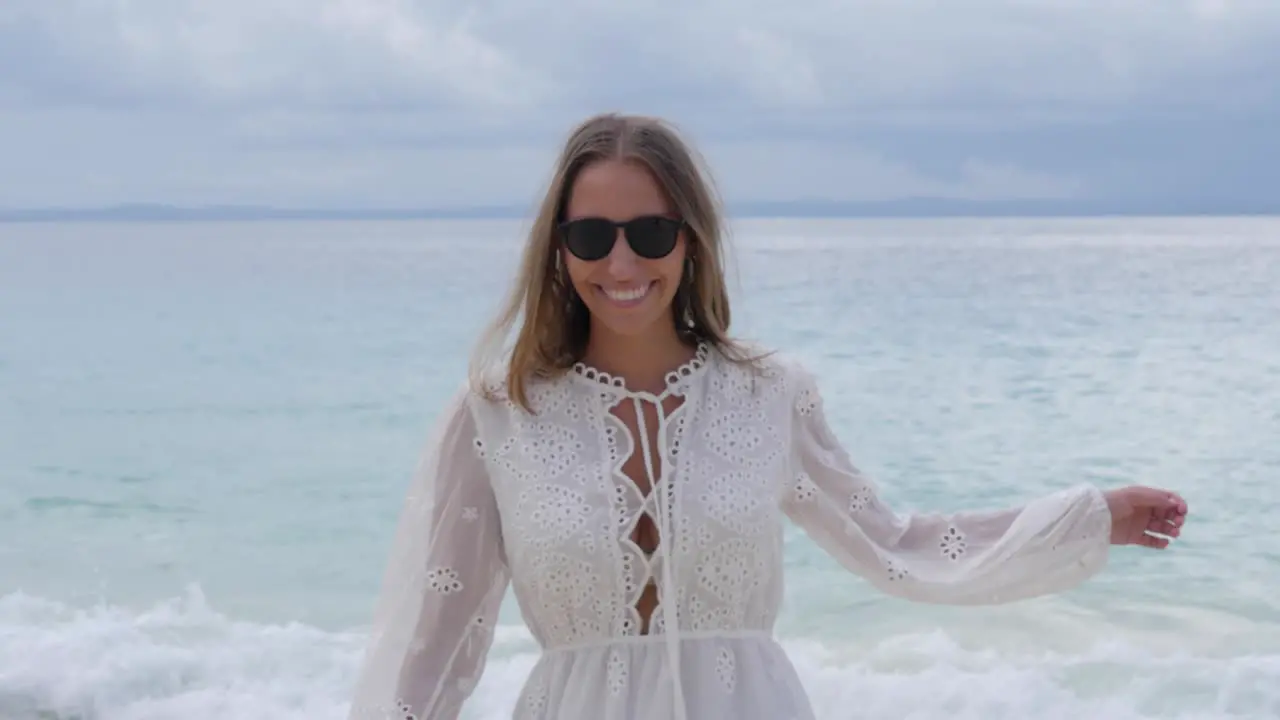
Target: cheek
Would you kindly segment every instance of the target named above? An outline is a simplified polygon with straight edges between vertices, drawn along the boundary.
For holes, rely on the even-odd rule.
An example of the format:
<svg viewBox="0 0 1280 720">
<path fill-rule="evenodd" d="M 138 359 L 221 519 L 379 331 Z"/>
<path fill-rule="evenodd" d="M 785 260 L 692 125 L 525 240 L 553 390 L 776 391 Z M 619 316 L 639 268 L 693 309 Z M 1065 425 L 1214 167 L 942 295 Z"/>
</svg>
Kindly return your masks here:
<svg viewBox="0 0 1280 720">
<path fill-rule="evenodd" d="M 571 283 L 575 289 L 581 290 L 592 272 L 592 265 L 566 254 L 562 259 L 566 272 Z"/>
<path fill-rule="evenodd" d="M 667 284 L 673 288 L 678 288 L 683 280 L 688 254 L 688 241 L 682 237 L 674 251 L 668 256 L 657 261 L 662 267 L 662 275 Z"/>
<path fill-rule="evenodd" d="M 673 253 L 672 255 L 657 262 L 662 263 L 658 271 L 668 287 L 668 292 L 673 293 L 679 286 L 683 279 L 684 263 L 684 257 L 682 253 Z"/>
</svg>

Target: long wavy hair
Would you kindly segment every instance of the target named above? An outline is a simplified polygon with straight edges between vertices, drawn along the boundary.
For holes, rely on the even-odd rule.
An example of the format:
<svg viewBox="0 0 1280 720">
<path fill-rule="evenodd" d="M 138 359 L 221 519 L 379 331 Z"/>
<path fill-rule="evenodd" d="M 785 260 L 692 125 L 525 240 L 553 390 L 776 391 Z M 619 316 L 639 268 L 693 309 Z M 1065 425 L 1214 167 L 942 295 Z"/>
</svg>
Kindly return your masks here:
<svg viewBox="0 0 1280 720">
<path fill-rule="evenodd" d="M 610 113 L 591 117 L 572 130 L 562 150 L 551 180 L 529 232 L 515 283 L 497 316 L 483 335 L 471 362 L 472 383 L 491 398 L 494 390 L 484 382 L 484 374 L 498 362 L 505 361 L 505 390 L 508 398 L 532 412 L 526 390 L 530 379 L 554 377 L 566 371 L 582 358 L 589 338 L 590 319 L 587 307 L 574 291 L 561 259 L 559 228 L 575 180 L 584 168 L 599 160 L 618 159 L 641 163 L 650 171 L 686 225 L 688 248 L 683 278 L 673 301 L 672 320 L 680 337 L 691 344 L 704 342 L 732 361 L 751 365 L 759 358 L 729 336 L 730 306 L 724 274 L 723 216 L 719 199 L 702 160 L 669 123 L 658 118 Z"/>
</svg>

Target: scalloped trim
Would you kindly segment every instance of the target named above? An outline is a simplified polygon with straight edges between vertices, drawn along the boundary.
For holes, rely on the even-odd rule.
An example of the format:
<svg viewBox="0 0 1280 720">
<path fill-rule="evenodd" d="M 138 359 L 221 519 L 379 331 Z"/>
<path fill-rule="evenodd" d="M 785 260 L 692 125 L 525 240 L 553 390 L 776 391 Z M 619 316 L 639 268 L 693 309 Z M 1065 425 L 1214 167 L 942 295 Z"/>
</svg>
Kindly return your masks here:
<svg viewBox="0 0 1280 720">
<path fill-rule="evenodd" d="M 664 381 L 668 392 L 673 392 L 694 377 L 707 366 L 710 355 L 710 345 L 700 341 L 692 358 L 673 370 L 665 374 Z M 623 378 L 613 375 L 581 362 L 577 362 L 571 368 L 573 372 L 584 379 L 624 393 L 631 393 Z"/>
</svg>

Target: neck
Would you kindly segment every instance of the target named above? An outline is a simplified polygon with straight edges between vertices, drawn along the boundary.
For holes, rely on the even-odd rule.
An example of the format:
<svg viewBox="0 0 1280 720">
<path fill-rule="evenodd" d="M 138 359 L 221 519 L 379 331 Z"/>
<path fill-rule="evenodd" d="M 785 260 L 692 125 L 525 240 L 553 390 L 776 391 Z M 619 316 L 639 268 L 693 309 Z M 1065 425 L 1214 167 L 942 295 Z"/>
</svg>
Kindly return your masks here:
<svg viewBox="0 0 1280 720">
<path fill-rule="evenodd" d="M 658 394 L 664 389 L 666 374 L 693 358 L 695 348 L 680 338 L 671 324 L 664 323 L 650 332 L 638 335 L 619 335 L 593 322 L 584 358 L 587 364 L 615 377 L 621 377 L 630 389 Z"/>
</svg>

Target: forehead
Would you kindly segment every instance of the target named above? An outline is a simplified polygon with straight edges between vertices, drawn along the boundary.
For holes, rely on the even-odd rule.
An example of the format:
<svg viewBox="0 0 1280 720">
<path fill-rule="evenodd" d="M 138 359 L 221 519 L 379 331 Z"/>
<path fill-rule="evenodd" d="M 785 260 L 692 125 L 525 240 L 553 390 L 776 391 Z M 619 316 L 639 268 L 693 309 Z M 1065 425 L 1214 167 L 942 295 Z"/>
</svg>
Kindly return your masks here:
<svg viewBox="0 0 1280 720">
<path fill-rule="evenodd" d="M 593 216 L 622 221 L 641 215 L 669 213 L 671 208 L 662 187 L 647 168 L 639 162 L 615 159 L 596 161 L 583 168 L 570 189 L 566 210 L 566 219 Z"/>
</svg>

